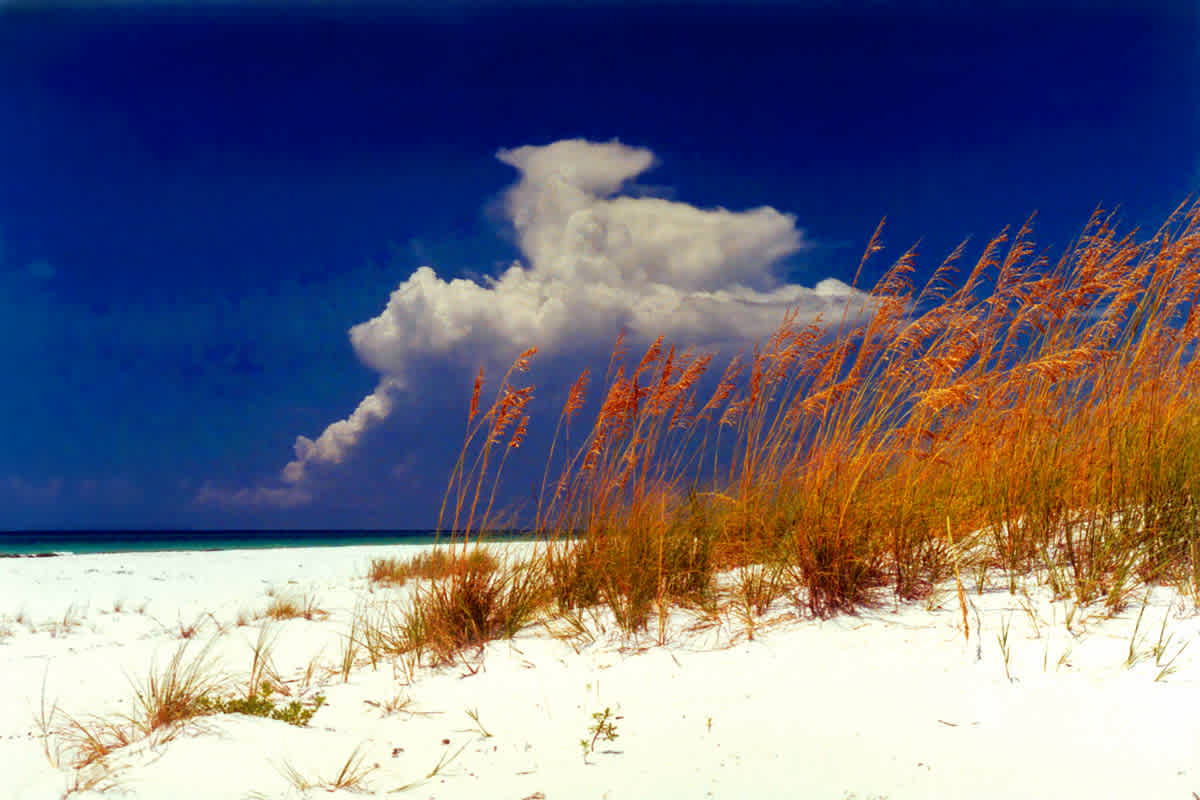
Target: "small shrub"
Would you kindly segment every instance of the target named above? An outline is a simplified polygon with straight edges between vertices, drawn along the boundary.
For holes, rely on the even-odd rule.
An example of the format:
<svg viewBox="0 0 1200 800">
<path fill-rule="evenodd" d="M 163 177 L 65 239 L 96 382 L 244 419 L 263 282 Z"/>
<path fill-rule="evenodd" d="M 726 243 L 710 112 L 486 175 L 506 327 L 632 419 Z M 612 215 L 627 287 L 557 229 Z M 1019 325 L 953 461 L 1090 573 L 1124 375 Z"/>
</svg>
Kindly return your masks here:
<svg viewBox="0 0 1200 800">
<path fill-rule="evenodd" d="M 316 695 L 313 699 L 312 705 L 306 705 L 295 699 L 285 705 L 275 703 L 271 698 L 274 689 L 268 681 L 261 684 L 260 691 L 243 698 L 203 697 L 199 702 L 198 706 L 202 714 L 243 714 L 276 720 L 300 727 L 307 726 L 312 717 L 321 707 L 325 700 L 324 695 Z"/>
<path fill-rule="evenodd" d="M 582 738 L 580 743 L 585 761 L 594 752 L 597 741 L 615 741 L 618 737 L 615 721 L 622 718 L 613 714 L 610 707 L 606 707 L 602 712 L 596 712 L 592 714 L 593 723 L 588 727 L 587 732 L 593 735 L 589 738 Z"/>
</svg>

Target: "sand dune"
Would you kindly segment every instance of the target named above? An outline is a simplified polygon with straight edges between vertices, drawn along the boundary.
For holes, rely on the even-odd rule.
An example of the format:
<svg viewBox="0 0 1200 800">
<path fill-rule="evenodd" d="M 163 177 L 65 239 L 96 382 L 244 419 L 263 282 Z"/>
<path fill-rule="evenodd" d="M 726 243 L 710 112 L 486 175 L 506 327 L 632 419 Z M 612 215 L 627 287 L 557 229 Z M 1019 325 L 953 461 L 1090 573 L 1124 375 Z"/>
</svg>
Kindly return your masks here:
<svg viewBox="0 0 1200 800">
<path fill-rule="evenodd" d="M 624 638 L 604 611 L 583 616 L 588 633 L 565 639 L 565 625 L 538 625 L 443 668 L 360 663 L 343 679 L 339 666 L 355 610 L 400 600 L 409 589 L 372 588 L 364 576 L 371 557 L 412 554 L 414 545 L 246 551 L 104 554 L 0 559 L 0 674 L 9 688 L 0 710 L 0 795 L 23 800 L 70 797 L 235 799 L 321 797 L 347 765 L 361 775 L 356 792 L 415 798 L 891 798 L 1189 798 L 1200 789 L 1200 667 L 1194 642 L 1200 626 L 1193 604 L 1164 588 L 1136 598 L 1115 618 L 1094 609 L 1072 610 L 1030 582 L 1026 597 L 995 588 L 970 593 L 970 637 L 964 640 L 957 597 L 947 589 L 928 602 L 819 621 L 800 617 L 782 600 L 750 630 L 734 613 L 711 620 L 681 609 L 637 639 Z M 37 718 L 58 707 L 50 728 L 63 728 L 67 717 L 116 719 L 131 711 L 132 687 L 184 645 L 192 656 L 208 648 L 218 671 L 244 684 L 262 626 L 274 637 L 273 664 L 292 698 L 310 705 L 318 693 L 326 699 L 305 727 L 242 714 L 217 714 L 133 743 L 84 770 L 73 769 L 62 740 L 44 737 Z M 275 597 L 306 598 L 324 614 L 275 622 L 261 616 Z"/>
</svg>

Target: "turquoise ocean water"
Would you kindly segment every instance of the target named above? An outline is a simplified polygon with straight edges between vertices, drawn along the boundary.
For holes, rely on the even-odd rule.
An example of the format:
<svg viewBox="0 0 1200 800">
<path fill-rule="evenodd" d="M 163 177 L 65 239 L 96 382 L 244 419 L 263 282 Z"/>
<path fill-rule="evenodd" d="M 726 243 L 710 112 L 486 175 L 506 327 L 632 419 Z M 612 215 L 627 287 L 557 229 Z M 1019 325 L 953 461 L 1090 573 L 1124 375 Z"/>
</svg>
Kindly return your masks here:
<svg viewBox="0 0 1200 800">
<path fill-rule="evenodd" d="M 455 537 L 443 532 L 440 536 L 429 530 L 355 531 L 321 530 L 252 530 L 234 531 L 154 530 L 106 530 L 102 531 L 46 531 L 0 532 L 0 557 L 88 553 L 258 549 L 263 548 L 404 544 L 420 545 L 454 541 Z M 521 533 L 489 534 L 490 541 L 527 539 L 530 535 Z"/>
</svg>

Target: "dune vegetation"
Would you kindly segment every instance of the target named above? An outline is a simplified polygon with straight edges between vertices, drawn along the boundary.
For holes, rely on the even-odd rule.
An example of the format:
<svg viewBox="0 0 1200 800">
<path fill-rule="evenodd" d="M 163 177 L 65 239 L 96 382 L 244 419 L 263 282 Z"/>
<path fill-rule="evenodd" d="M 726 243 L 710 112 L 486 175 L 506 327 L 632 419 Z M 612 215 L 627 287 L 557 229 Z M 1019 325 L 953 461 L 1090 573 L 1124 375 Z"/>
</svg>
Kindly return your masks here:
<svg viewBox="0 0 1200 800">
<path fill-rule="evenodd" d="M 1036 253 L 1028 224 L 990 240 L 975 264 L 963 265 L 961 245 L 917 288 L 915 251 L 900 256 L 862 301 L 834 319 L 801 323 L 789 313 L 773 336 L 709 375 L 715 356 L 656 341 L 633 362 L 619 336 L 586 434 L 570 437 L 587 404 L 588 371 L 572 384 L 554 430 L 531 520 L 536 546 L 508 550 L 487 546 L 488 537 L 516 517 L 500 505 L 505 462 L 529 432 L 534 386 L 520 383 L 537 351 L 524 351 L 502 377 L 490 406 L 480 405 L 485 375 L 479 372 L 467 409 L 467 431 L 444 497 L 440 529 L 454 533 L 435 549 L 371 561 L 334 665 L 311 659 L 302 679 L 284 680 L 272 664 L 275 625 L 325 620 L 314 592 L 270 595 L 248 670 L 236 678 L 204 649 L 187 652 L 199 622 L 178 628 L 179 642 L 167 666 L 134 683 L 131 714 L 72 717 L 43 695 L 37 722 L 49 763 L 73 770 L 67 794 L 114 783 L 109 755 L 139 741 L 169 742 L 193 719 L 241 713 L 304 727 L 325 702 L 311 685 L 390 662 L 395 680 L 410 686 L 421 667 L 458 663 L 474 675 L 482 666 L 467 653 L 539 622 L 558 639 L 589 638 L 589 620 L 609 619 L 628 637 L 651 631 L 664 644 L 670 615 L 682 607 L 710 620 L 731 614 L 753 638 L 757 618 L 784 605 L 800 616 L 829 617 L 883 602 L 948 597 L 981 658 L 980 613 L 969 619 L 967 593 L 1000 583 L 1016 594 L 1033 581 L 1075 608 L 1120 613 L 1145 586 L 1167 585 L 1200 607 L 1200 400 L 1195 345 L 1200 332 L 1200 203 L 1178 209 L 1153 235 L 1119 234 L 1111 216 L 1095 215 L 1075 243 L 1055 261 Z M 1130 637 L 1125 667 L 1153 657 L 1156 682 L 1170 674 L 1186 642 L 1170 654 L 1165 615 L 1154 647 L 1138 632 L 1150 597 L 1146 591 Z M 296 789 L 359 787 L 370 770 L 356 748 L 333 779 L 311 779 L 286 764 L 283 775 Z M 616 735 L 607 706 L 580 742 L 585 762 L 601 739 Z M 408 706 L 408 696 L 395 694 L 371 705 L 387 714 Z M 1009 615 L 996 638 L 1010 680 Z M 54 631 L 80 624 L 70 608 Z M 461 751 L 443 754 L 428 779 Z M 879 249 L 877 229 L 863 262 Z M 1041 667 L 1051 663 L 1047 636 Z"/>
<path fill-rule="evenodd" d="M 661 338 L 631 364 L 621 336 L 614 347 L 595 418 L 581 442 L 569 448 L 569 431 L 582 412 L 590 378 L 585 370 L 571 387 L 548 456 L 532 528 L 549 542 L 537 565 L 521 564 L 521 579 L 493 566 L 446 571 L 450 578 L 415 596 L 435 618 L 460 627 L 435 638 L 469 644 L 507 627 L 488 617 L 519 586 L 522 614 L 538 603 L 557 615 L 605 603 L 627 631 L 642 629 L 673 605 L 712 607 L 719 603 L 716 575 L 732 575 L 732 599 L 750 615 L 786 595 L 800 612 L 822 616 L 850 611 L 892 594 L 901 601 L 922 598 L 941 582 L 956 579 L 966 628 L 964 590 L 998 569 L 1010 580 L 1033 573 L 1057 596 L 1118 611 L 1141 584 L 1170 584 L 1200 599 L 1200 543 L 1196 498 L 1200 477 L 1200 403 L 1195 346 L 1200 330 L 1196 296 L 1200 288 L 1200 204 L 1179 207 L 1152 236 L 1119 232 L 1112 216 L 1097 211 L 1076 241 L 1056 261 L 1036 251 L 1030 223 L 992 238 L 974 264 L 963 264 L 964 243 L 949 255 L 921 288 L 912 283 L 918 257 L 912 249 L 893 263 L 860 305 L 846 307 L 840 317 L 802 324 L 790 313 L 771 338 L 730 360 L 716 385 L 700 393 L 714 355 L 676 348 Z M 470 399 L 464 443 L 448 485 L 439 527 L 462 535 L 460 556 L 495 529 L 504 461 L 525 440 L 534 385 L 518 385 L 537 351 L 531 347 L 504 374 L 491 406 L 481 408 L 482 370 Z M 877 229 L 862 264 L 880 249 Z"/>
</svg>

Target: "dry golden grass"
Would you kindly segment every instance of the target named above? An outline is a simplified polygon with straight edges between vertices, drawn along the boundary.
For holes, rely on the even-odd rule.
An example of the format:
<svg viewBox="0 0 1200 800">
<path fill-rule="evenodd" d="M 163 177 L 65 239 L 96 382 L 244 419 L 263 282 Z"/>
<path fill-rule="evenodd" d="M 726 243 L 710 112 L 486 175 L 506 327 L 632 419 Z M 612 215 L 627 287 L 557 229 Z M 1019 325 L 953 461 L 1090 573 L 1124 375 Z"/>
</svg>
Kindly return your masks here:
<svg viewBox="0 0 1200 800">
<path fill-rule="evenodd" d="M 134 687 L 136 714 L 131 721 L 144 736 L 205 714 L 205 698 L 221 694 L 226 687 L 226 680 L 217 670 L 211 653 L 212 639 L 195 657 L 188 658 L 188 639 L 177 648 L 165 667 L 160 670 L 153 666 L 145 680 Z"/>
<path fill-rule="evenodd" d="M 306 794 L 312 789 L 323 789 L 328 792 L 343 790 L 351 792 L 368 792 L 366 780 L 370 773 L 378 768 L 378 764 L 367 765 L 363 745 L 359 745 L 349 755 L 335 775 L 329 778 L 315 777 L 308 777 L 289 762 L 284 761 L 280 768 L 281 775 L 297 790 Z"/>
<path fill-rule="evenodd" d="M 94 787 L 113 775 L 107 756 L 133 743 L 153 737 L 160 744 L 172 740 L 191 720 L 216 714 L 244 713 L 304 726 L 325 701 L 319 694 L 306 704 L 296 698 L 286 705 L 278 705 L 269 697 L 276 692 L 290 694 L 274 667 L 271 654 L 277 635 L 269 626 L 263 626 L 255 642 L 250 643 L 251 658 L 246 691 L 240 696 L 231 692 L 235 682 L 220 671 L 213 655 L 214 637 L 196 652 L 191 651 L 192 640 L 184 639 L 161 670 L 153 661 L 144 680 L 133 683 L 133 714 L 77 718 L 60 710 L 57 703 L 48 703 L 43 682 L 41 703 L 35 721 L 40 730 L 45 757 L 56 769 L 65 761 L 75 770 L 77 780 L 87 780 Z"/>
<path fill-rule="evenodd" d="M 55 737 L 75 770 L 81 770 L 104 761 L 109 754 L 143 737 L 137 728 L 127 721 L 94 717 L 79 720 L 63 712 L 64 724 L 46 735 Z M 59 759 L 56 753 L 54 760 Z"/>
<path fill-rule="evenodd" d="M 223 690 L 225 682 L 215 671 L 209 647 L 205 647 L 194 657 L 188 658 L 190 640 L 184 639 L 164 668 L 152 664 L 147 679 L 133 686 L 135 714 L 129 715 L 77 718 L 60 710 L 55 702 L 47 705 L 44 684 L 39 716 L 35 719 L 40 729 L 46 758 L 56 768 L 64 759 L 74 768 L 78 778 L 81 770 L 104 764 L 109 754 L 156 733 L 162 741 L 170 739 L 184 722 L 210 712 L 205 699 Z"/>
<path fill-rule="evenodd" d="M 437 548 L 419 553 L 407 559 L 393 557 L 372 559 L 367 576 L 370 582 L 398 586 L 404 585 L 408 580 L 415 579 L 437 580 L 463 571 L 494 571 L 499 565 L 494 556 L 482 548 L 459 551 Z"/>
<path fill-rule="evenodd" d="M 502 564 L 483 551 L 440 551 L 438 575 L 426 585 L 417 586 L 405 605 L 386 604 L 382 607 L 357 609 L 344 653 L 342 674 L 347 676 L 360 646 L 373 665 L 386 656 L 412 656 L 419 660 L 424 656 L 436 664 L 450 663 L 464 650 L 497 638 L 510 638 L 522 628 L 533 622 L 550 601 L 549 585 L 542 560 Z"/>
<path fill-rule="evenodd" d="M 654 341 L 633 367 L 626 363 L 624 336 L 618 338 L 590 428 L 579 445 L 570 446 L 570 428 L 583 412 L 589 372 L 579 375 L 562 409 L 539 492 L 534 526 L 552 542 L 543 558 L 552 595 L 563 610 L 605 602 L 628 631 L 643 627 L 650 610 L 671 603 L 708 603 L 715 571 L 758 565 L 769 572 L 742 572 L 742 601 L 756 612 L 776 592 L 816 616 L 845 612 L 877 599 L 885 587 L 902 600 L 922 597 L 968 562 L 1015 576 L 1038 569 L 1058 592 L 1119 609 L 1139 582 L 1170 581 L 1200 598 L 1200 399 L 1196 347 L 1200 329 L 1200 204 L 1181 207 L 1150 237 L 1118 233 L 1112 217 L 1096 213 L 1076 242 L 1054 262 L 1034 251 L 1031 222 L 991 239 L 973 265 L 957 247 L 920 290 L 911 282 L 917 254 L 903 253 L 862 302 L 848 304 L 837 318 L 804 323 L 789 313 L 773 336 L 731 360 L 714 388 L 704 380 L 713 358 Z M 479 412 L 483 373 L 476 378 L 464 444 L 447 489 L 443 523 L 468 538 L 487 532 L 505 455 L 524 438 L 533 386 L 512 387 L 511 377 L 530 368 L 531 348 L 505 374 L 490 410 Z M 863 262 L 880 249 L 877 229 Z"/>
<path fill-rule="evenodd" d="M 311 621 L 318 618 L 328 617 L 328 612 L 318 606 L 316 595 L 309 593 L 301 595 L 283 595 L 277 594 L 273 596 L 264 613 L 265 617 L 277 621 L 300 618 Z"/>
</svg>

